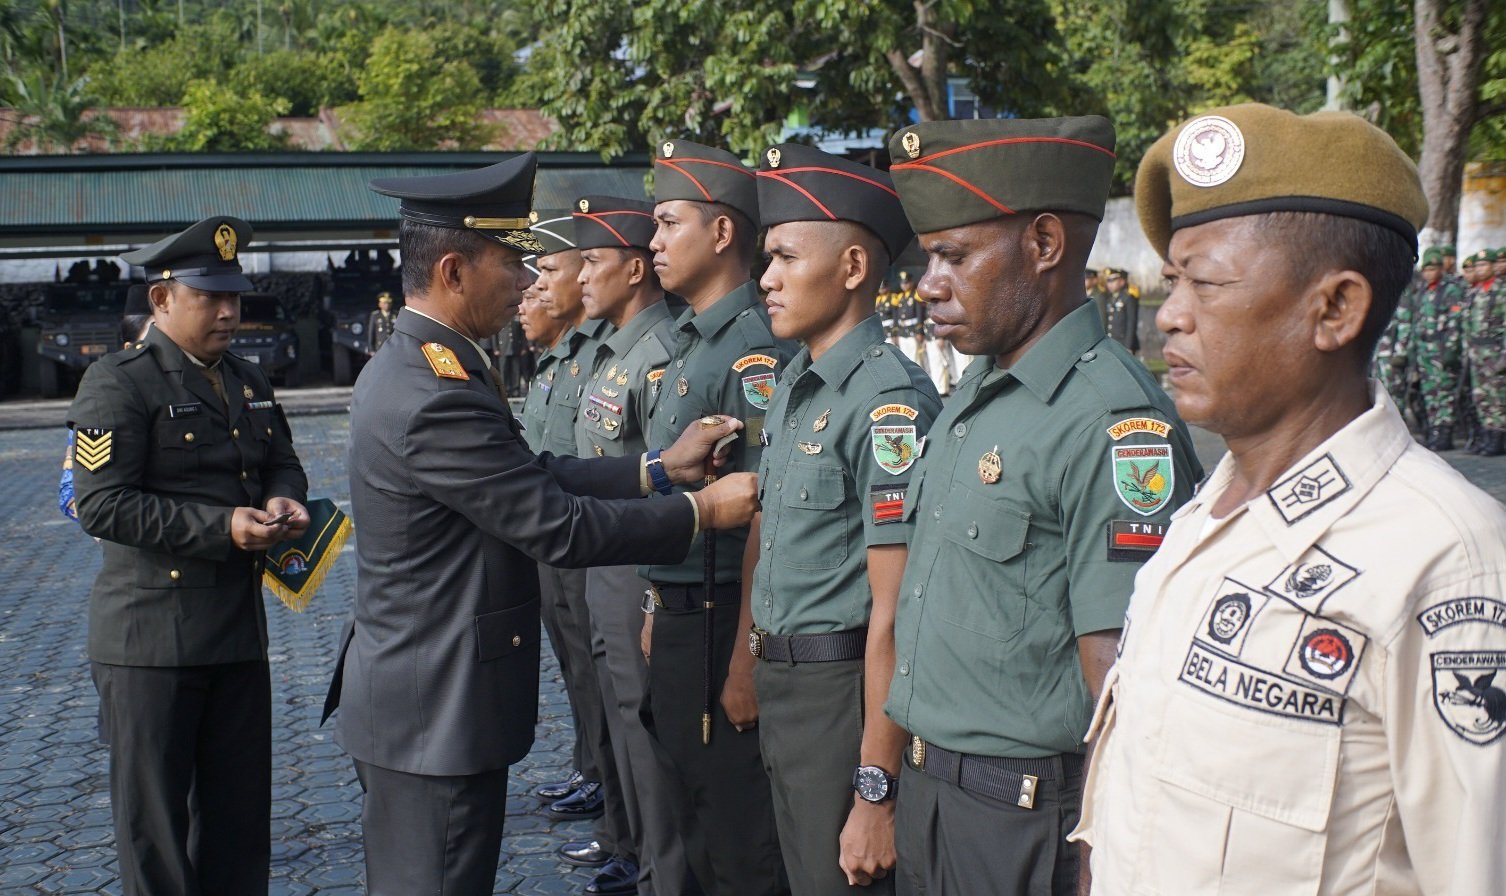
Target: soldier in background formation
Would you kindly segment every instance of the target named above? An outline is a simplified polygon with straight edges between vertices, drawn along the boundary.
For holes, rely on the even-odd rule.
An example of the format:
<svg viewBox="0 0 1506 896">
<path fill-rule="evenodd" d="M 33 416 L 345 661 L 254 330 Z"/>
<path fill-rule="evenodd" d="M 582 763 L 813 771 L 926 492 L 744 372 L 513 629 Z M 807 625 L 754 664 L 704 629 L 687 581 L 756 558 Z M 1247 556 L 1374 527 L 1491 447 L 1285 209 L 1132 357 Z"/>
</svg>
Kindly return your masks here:
<svg viewBox="0 0 1506 896">
<path fill-rule="evenodd" d="M 1110 337 L 1134 353 L 1138 353 L 1140 348 L 1138 332 L 1139 322 L 1139 300 L 1138 291 L 1129 286 L 1127 270 L 1119 268 L 1104 268 L 1103 273 L 1105 292 L 1102 305 L 1105 327 Z"/>
<path fill-rule="evenodd" d="M 1470 390 L 1463 396 L 1478 423 L 1478 429 L 1469 447 L 1471 452 L 1485 456 L 1499 456 L 1506 453 L 1506 284 L 1497 275 L 1495 269 L 1506 251 L 1486 249 L 1466 260 L 1467 314 L 1464 326 L 1464 351 L 1471 377 Z"/>
<path fill-rule="evenodd" d="M 1424 252 L 1421 266 L 1422 284 L 1416 291 L 1412 336 L 1424 409 L 1426 414 L 1425 444 L 1431 451 L 1453 450 L 1456 403 L 1461 364 L 1461 338 L 1464 300 L 1463 291 L 1451 280 L 1443 277 L 1442 252 L 1434 248 Z"/>
</svg>

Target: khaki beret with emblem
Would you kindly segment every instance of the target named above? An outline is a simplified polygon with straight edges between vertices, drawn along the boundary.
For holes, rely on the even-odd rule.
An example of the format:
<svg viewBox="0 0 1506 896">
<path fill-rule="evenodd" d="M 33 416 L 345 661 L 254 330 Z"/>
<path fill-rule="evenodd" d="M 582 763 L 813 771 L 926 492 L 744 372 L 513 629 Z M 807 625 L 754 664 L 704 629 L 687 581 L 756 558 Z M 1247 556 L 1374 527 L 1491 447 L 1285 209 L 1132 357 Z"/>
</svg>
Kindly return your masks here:
<svg viewBox="0 0 1506 896">
<path fill-rule="evenodd" d="M 1211 109 L 1164 134 L 1150 149 L 1139 167 L 1134 190 L 1139 218 L 1150 243 L 1164 258 L 1174 231 L 1230 217 L 1279 212 L 1315 212 L 1355 218 L 1389 228 L 1415 243 L 1418 229 L 1425 223 L 1428 207 L 1415 164 L 1385 132 L 1356 115 L 1344 112 L 1319 112 L 1303 116 L 1263 104 L 1252 103 Z"/>
<path fill-rule="evenodd" d="M 826 222 L 847 221 L 861 225 L 880 239 L 893 261 L 914 238 L 890 176 L 871 167 L 829 154 L 811 146 L 786 143 L 767 148 L 757 173 L 759 201 L 764 227 L 793 222 Z"/>
<path fill-rule="evenodd" d="M 1044 119 L 987 119 L 924 122 L 901 129 L 890 139 L 891 173 L 910 224 L 917 233 L 929 233 L 1024 212 L 1052 211 L 1081 213 L 1102 221 L 1114 167 L 1115 132 L 1111 123 L 1100 115 Z"/>
<path fill-rule="evenodd" d="M 581 249 L 604 248 L 634 248 L 647 250 L 658 228 L 653 212 L 653 204 L 642 200 L 596 195 L 580 197 L 573 213 L 577 246 Z"/>
<path fill-rule="evenodd" d="M 577 248 L 574 219 L 570 209 L 539 209 L 529 213 L 531 233 L 538 242 L 541 248 L 536 257 L 543 257 Z"/>
<path fill-rule="evenodd" d="M 748 217 L 755 228 L 761 226 L 755 173 L 730 152 L 685 140 L 667 140 L 659 143 L 654 164 L 654 203 L 682 200 L 724 204 L 736 209 Z"/>
</svg>

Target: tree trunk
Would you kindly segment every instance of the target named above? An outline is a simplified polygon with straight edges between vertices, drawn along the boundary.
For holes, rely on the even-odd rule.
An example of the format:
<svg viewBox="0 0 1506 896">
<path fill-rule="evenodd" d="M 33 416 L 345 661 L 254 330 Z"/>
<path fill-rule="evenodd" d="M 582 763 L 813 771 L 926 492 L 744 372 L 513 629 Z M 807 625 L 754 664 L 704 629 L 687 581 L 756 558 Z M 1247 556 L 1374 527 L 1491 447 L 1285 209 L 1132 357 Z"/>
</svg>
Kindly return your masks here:
<svg viewBox="0 0 1506 896">
<path fill-rule="evenodd" d="M 1444 0 L 1414 0 L 1415 36 L 1419 89 L 1423 118 L 1423 143 L 1419 172 L 1429 204 L 1428 221 L 1419 239 L 1422 244 L 1452 243 L 1456 239 L 1463 173 L 1471 129 L 1476 119 L 1479 83 L 1484 56 L 1482 36 L 1487 0 L 1464 0 L 1458 32 L 1449 32 L 1442 19 Z"/>
<path fill-rule="evenodd" d="M 886 53 L 886 59 L 914 104 L 920 121 L 942 120 L 947 117 L 946 73 L 949 50 L 947 35 L 937 28 L 932 18 L 932 8 L 938 0 L 914 0 L 917 30 L 921 38 L 921 64 L 919 73 L 910 62 L 910 57 L 900 49 L 893 49 Z"/>
<path fill-rule="evenodd" d="M 1328 0 L 1328 20 L 1330 25 L 1338 28 L 1330 44 L 1329 62 L 1333 70 L 1327 78 L 1327 92 L 1324 110 L 1342 110 L 1346 108 L 1343 95 L 1347 80 L 1339 72 L 1344 54 L 1343 49 L 1349 42 L 1349 35 L 1346 26 L 1351 17 L 1348 0 Z"/>
</svg>

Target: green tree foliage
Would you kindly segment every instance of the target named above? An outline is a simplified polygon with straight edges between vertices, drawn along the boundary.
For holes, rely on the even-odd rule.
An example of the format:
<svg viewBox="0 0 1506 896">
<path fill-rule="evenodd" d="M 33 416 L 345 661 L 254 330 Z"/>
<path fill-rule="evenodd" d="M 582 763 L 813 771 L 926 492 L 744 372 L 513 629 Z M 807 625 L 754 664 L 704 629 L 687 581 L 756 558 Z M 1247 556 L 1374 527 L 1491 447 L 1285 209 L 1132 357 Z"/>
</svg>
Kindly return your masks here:
<svg viewBox="0 0 1506 896">
<path fill-rule="evenodd" d="M 9 153 L 30 140 L 38 153 L 45 154 L 66 153 L 79 150 L 89 137 L 113 138 L 118 131 L 113 120 L 92 110 L 96 103 L 85 76 L 68 82 L 45 72 L 34 72 L 28 77 L 8 75 L 13 107 L 5 112 L 13 124 L 3 147 Z"/>
<path fill-rule="evenodd" d="M 180 151 L 263 151 L 287 148 L 287 137 L 268 130 L 274 119 L 288 113 L 289 101 L 281 97 L 267 97 L 258 92 L 233 89 L 222 80 L 196 80 L 190 83 L 183 97 L 184 124 L 180 131 L 169 138 L 167 148 Z"/>
<path fill-rule="evenodd" d="M 352 149 L 387 150 L 422 148 L 478 149 L 489 138 L 489 129 L 478 120 L 484 104 L 477 90 L 478 77 L 475 69 L 464 60 L 441 61 L 436 38 L 432 34 L 389 27 L 376 37 L 365 66 L 356 79 L 361 100 L 339 110 L 356 132 L 350 143 Z"/>
</svg>

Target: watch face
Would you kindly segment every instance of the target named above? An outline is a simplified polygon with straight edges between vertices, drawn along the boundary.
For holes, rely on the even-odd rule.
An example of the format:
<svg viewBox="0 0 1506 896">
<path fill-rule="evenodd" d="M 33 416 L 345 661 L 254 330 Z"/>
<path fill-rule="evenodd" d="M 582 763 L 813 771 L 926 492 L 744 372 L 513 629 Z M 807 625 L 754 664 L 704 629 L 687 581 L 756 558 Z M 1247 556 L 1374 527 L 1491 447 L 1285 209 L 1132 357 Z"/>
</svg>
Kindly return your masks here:
<svg viewBox="0 0 1506 896">
<path fill-rule="evenodd" d="M 858 769 L 855 775 L 854 785 L 860 797 L 866 801 L 873 802 L 883 801 L 889 795 L 889 778 L 882 770 L 875 767 L 863 767 Z"/>
</svg>

